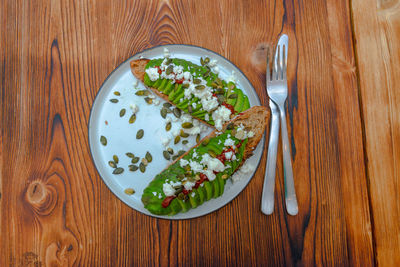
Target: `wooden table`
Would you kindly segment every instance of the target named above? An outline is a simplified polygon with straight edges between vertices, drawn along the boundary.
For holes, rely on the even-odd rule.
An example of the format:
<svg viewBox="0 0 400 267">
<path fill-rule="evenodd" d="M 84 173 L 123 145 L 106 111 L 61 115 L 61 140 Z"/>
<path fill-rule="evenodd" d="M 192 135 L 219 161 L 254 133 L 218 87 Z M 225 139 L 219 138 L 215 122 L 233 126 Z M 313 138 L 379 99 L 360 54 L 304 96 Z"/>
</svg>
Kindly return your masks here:
<svg viewBox="0 0 400 267">
<path fill-rule="evenodd" d="M 356 266 L 395 266 L 400 264 L 400 206 L 397 198 L 400 191 L 400 2 L 395 0 L 212 1 L 46 1 L 1 1 L 0 16 L 1 145 L 0 208 L 1 250 L 0 266 L 145 266 L 149 265 L 210 266 L 309 266 L 313 265 Z M 278 162 L 275 212 L 271 217 L 260 213 L 260 201 L 264 174 L 265 156 L 255 176 L 243 192 L 225 207 L 204 217 L 182 221 L 155 219 L 137 212 L 119 201 L 103 183 L 92 162 L 88 146 L 87 131 L 90 109 L 100 85 L 110 72 L 125 59 L 146 48 L 169 43 L 193 44 L 210 49 L 226 57 L 242 69 L 258 92 L 263 104 L 267 105 L 264 79 L 266 50 L 284 32 L 290 36 L 288 113 L 289 133 L 292 144 L 295 182 L 300 208 L 299 214 L 293 218 L 285 213 L 282 162 Z"/>
</svg>

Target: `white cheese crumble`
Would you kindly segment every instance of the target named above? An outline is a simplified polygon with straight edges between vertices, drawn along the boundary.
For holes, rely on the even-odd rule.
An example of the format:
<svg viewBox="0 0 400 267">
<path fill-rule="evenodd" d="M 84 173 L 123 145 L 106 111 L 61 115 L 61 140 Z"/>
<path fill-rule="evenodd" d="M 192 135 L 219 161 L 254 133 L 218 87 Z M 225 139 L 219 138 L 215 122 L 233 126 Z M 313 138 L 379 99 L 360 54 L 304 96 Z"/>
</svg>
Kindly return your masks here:
<svg viewBox="0 0 400 267">
<path fill-rule="evenodd" d="M 225 157 L 227 160 L 231 160 L 233 155 L 233 152 L 231 151 L 227 152 L 225 152 Z"/>
<path fill-rule="evenodd" d="M 223 171 L 226 167 L 224 165 L 219 159 L 215 158 L 213 158 L 207 153 L 208 154 L 204 154 L 200 163 L 206 165 L 207 165 L 208 168 L 206 169 L 209 170 L 219 172 Z"/>
<path fill-rule="evenodd" d="M 149 78 L 151 81 L 155 81 L 159 79 L 160 75 L 159 77 L 158 69 L 156 68 L 149 68 L 144 72 L 146 72 L 149 77 Z"/>
<path fill-rule="evenodd" d="M 152 193 L 155 197 L 157 194 L 157 192 L 152 192 Z"/>
<path fill-rule="evenodd" d="M 199 163 L 196 161 L 189 161 L 189 165 L 192 171 L 197 172 L 201 172 L 203 170 L 203 166 Z"/>
<path fill-rule="evenodd" d="M 209 114 L 207 112 L 205 115 L 205 121 L 209 121 Z"/>
<path fill-rule="evenodd" d="M 130 105 L 130 107 L 131 109 L 134 114 L 138 112 L 139 111 L 139 107 L 134 103 Z"/>
<path fill-rule="evenodd" d="M 159 200 L 160 199 L 162 198 L 162 194 L 160 192 L 158 195 Z"/>
<path fill-rule="evenodd" d="M 172 185 L 168 183 L 164 183 L 163 186 L 163 191 L 166 196 L 173 196 L 175 194 L 175 190 Z"/>
<path fill-rule="evenodd" d="M 153 104 L 157 106 L 158 104 L 159 106 L 160 102 L 157 98 L 156 100 L 153 100 Z"/>
<path fill-rule="evenodd" d="M 225 148 L 226 147 L 230 147 L 235 145 L 235 144 L 234 140 L 233 140 L 229 138 L 227 138 L 224 143 Z"/>
<path fill-rule="evenodd" d="M 224 123 L 230 119 L 231 111 L 227 108 L 224 106 L 220 106 L 218 109 L 213 112 L 212 117 L 214 121 L 216 129 L 221 130 Z"/>
<path fill-rule="evenodd" d="M 250 139 L 251 138 L 254 136 L 254 132 L 250 131 L 247 133 L 247 135 Z"/>
<path fill-rule="evenodd" d="M 185 185 L 184 183 L 184 188 L 188 191 L 189 191 L 195 186 L 195 182 L 186 181 Z"/>
<path fill-rule="evenodd" d="M 168 49 L 166 48 L 165 47 L 163 51 L 164 55 L 165 58 L 169 58 L 170 57 L 170 53 Z"/>
<path fill-rule="evenodd" d="M 191 197 L 195 197 L 196 193 L 195 195 L 195 192 L 192 192 L 191 195 Z"/>
<path fill-rule="evenodd" d="M 181 160 L 180 158 L 180 165 L 182 168 L 190 163 L 189 162 L 189 161 L 186 160 L 182 158 Z"/>
<path fill-rule="evenodd" d="M 255 168 L 256 167 L 247 160 L 246 162 L 245 160 L 245 162 L 240 169 L 240 173 L 241 172 L 245 174 L 252 172 Z"/>
<path fill-rule="evenodd" d="M 166 137 L 161 137 L 161 141 L 162 145 L 166 147 L 169 143 L 170 142 L 170 138 Z"/>
<path fill-rule="evenodd" d="M 217 64 L 217 60 L 215 59 L 211 59 L 209 63 L 208 64 L 209 68 L 210 66 L 211 68 L 216 66 Z"/>
</svg>

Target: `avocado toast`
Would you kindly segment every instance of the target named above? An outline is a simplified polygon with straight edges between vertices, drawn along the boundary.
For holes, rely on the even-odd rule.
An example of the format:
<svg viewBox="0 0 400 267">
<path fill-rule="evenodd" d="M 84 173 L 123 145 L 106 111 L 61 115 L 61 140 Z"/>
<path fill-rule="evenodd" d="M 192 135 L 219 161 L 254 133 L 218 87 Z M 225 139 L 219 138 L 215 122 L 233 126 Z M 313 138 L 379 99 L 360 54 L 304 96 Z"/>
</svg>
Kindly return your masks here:
<svg viewBox="0 0 400 267">
<path fill-rule="evenodd" d="M 253 151 L 261 139 L 265 128 L 268 113 L 266 107 L 255 106 L 237 116 L 222 126 L 220 131 L 214 131 L 157 175 L 143 191 L 142 200 L 144 207 L 154 214 L 161 215 L 173 215 L 181 212 L 185 212 L 202 204 L 206 201 L 221 196 L 224 191 L 225 184 L 228 178 L 232 176 L 252 154 Z"/>
<path fill-rule="evenodd" d="M 210 59 L 201 60 L 202 66 L 197 65 L 189 61 L 177 58 L 159 58 L 151 60 L 145 59 L 132 60 L 130 64 L 132 73 L 156 94 L 165 100 L 176 106 L 193 117 L 200 120 L 217 129 L 222 129 L 222 125 L 238 114 L 250 108 L 249 98 L 232 82 L 227 82 L 219 78 L 217 74 L 213 72 L 207 63 Z"/>
</svg>

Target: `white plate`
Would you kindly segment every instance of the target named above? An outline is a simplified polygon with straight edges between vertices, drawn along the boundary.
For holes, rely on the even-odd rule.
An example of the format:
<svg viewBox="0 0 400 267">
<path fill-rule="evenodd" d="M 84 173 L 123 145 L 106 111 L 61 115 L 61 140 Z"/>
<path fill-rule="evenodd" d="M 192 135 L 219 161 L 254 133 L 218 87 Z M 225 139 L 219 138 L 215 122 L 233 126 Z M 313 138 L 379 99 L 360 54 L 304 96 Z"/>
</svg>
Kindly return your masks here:
<svg viewBox="0 0 400 267">
<path fill-rule="evenodd" d="M 136 79 L 131 73 L 129 61 L 143 57 L 151 59 L 163 57 L 163 49 L 168 48 L 172 57 L 182 58 L 200 65 L 200 57 L 207 56 L 211 59 L 217 59 L 221 77 L 226 80 L 234 70 L 238 87 L 242 89 L 248 97 L 251 105 L 260 105 L 260 101 L 250 82 L 238 68 L 228 60 L 212 51 L 199 47 L 184 45 L 166 45 L 152 48 L 141 52 L 128 59 L 116 68 L 105 80 L 96 97 L 91 111 L 89 125 L 89 141 L 92 158 L 99 173 L 105 183 L 115 195 L 125 203 L 136 210 L 151 216 L 168 219 L 185 219 L 197 217 L 207 214 L 220 208 L 227 204 L 243 190 L 254 175 L 256 168 L 233 184 L 230 178 L 227 182 L 224 193 L 221 197 L 205 202 L 200 206 L 185 213 L 179 213 L 173 216 L 155 216 L 145 209 L 141 201 L 142 192 L 157 173 L 161 172 L 169 163 L 162 155 L 162 151 L 166 149 L 161 143 L 161 137 L 171 133 L 179 125 L 174 125 L 173 130 L 167 133 L 165 129 L 165 121 L 160 115 L 160 109 L 164 101 L 156 97 L 160 101 L 160 105 L 149 105 L 145 102 L 143 97 L 136 96 L 134 86 Z M 140 157 L 144 157 L 148 150 L 153 155 L 153 161 L 149 164 L 145 173 L 128 171 L 130 160 L 124 153 L 131 152 Z M 264 137 L 249 160 L 253 166 L 258 166 L 261 158 L 264 141 Z M 113 169 L 108 165 L 114 154 L 119 157 L 119 166 L 123 167 L 125 171 L 121 174 L 117 175 L 112 174 Z M 129 106 L 134 103 L 139 106 L 136 122 L 132 124 L 127 123 L 132 112 Z M 170 146 L 176 151 L 182 148 L 187 150 L 195 144 L 194 136 L 187 146 L 181 144 L 177 147 L 171 141 Z M 140 128 L 145 131 L 143 139 L 136 140 L 136 133 Z M 124 188 L 132 188 L 137 192 L 131 196 L 124 193 Z M 107 138 L 107 145 L 103 146 L 100 142 L 101 134 Z M 126 108 L 126 114 L 121 118 L 118 114 L 122 108 Z M 207 127 L 207 131 L 202 133 L 202 138 L 213 130 Z M 120 100 L 116 104 L 108 101 L 113 98 Z M 122 96 L 115 96 L 113 91 L 119 91 Z M 139 89 L 145 89 L 144 85 L 139 82 Z"/>
</svg>

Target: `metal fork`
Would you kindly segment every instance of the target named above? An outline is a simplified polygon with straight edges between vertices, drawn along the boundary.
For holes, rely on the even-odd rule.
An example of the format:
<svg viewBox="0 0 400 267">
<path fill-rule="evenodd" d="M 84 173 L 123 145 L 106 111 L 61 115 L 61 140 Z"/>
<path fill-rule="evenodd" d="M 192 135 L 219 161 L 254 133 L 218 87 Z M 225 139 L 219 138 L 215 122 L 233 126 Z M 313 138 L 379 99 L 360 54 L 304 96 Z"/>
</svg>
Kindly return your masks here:
<svg viewBox="0 0 400 267">
<path fill-rule="evenodd" d="M 287 129 L 285 109 L 285 103 L 288 94 L 287 81 L 287 63 L 288 41 L 288 36 L 284 33 L 279 39 L 275 55 L 274 65 L 272 75 L 271 74 L 269 66 L 269 56 L 267 59 L 267 92 L 271 100 L 278 106 L 281 120 L 282 143 L 283 155 L 283 160 L 285 183 L 285 199 L 287 212 L 291 215 L 296 215 L 298 212 L 298 207 L 294 184 L 290 148 Z"/>
</svg>

